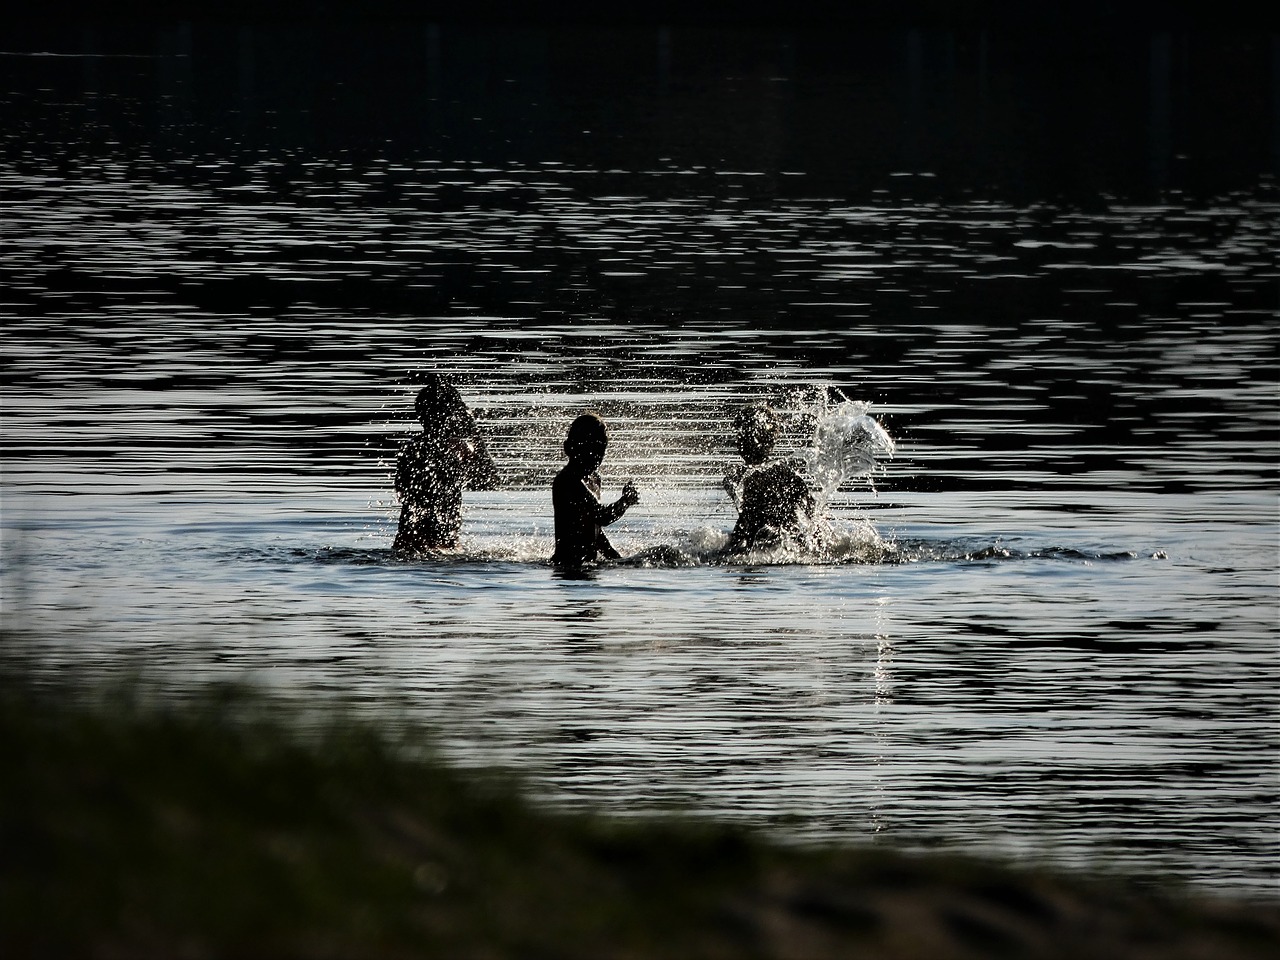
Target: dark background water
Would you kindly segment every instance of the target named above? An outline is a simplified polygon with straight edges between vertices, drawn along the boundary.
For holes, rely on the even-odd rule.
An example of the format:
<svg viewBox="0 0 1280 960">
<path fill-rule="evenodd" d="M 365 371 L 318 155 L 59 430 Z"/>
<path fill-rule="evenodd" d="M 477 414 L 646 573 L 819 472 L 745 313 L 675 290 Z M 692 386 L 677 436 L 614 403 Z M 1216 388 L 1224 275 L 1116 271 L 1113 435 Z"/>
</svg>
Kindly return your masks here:
<svg viewBox="0 0 1280 960">
<path fill-rule="evenodd" d="M 910 188 L 924 197 L 980 196 L 1096 204 L 1109 195 L 1149 200 L 1170 189 L 1208 195 L 1253 187 L 1280 164 L 1280 73 L 1275 26 L 1264 13 L 1247 18 L 1215 5 L 1147 4 L 950 5 L 907 3 L 892 6 L 852 4 L 843 17 L 804 3 L 766 18 L 746 9 L 717 20 L 714 5 L 651 9 L 617 22 L 576 8 L 538 5 L 543 17 L 487 21 L 480 9 L 431 5 L 412 18 L 404 6 L 270 5 L 243 20 L 220 5 L 180 4 L 155 19 L 91 14 L 10 24 L 4 49 L 77 57 L 62 70 L 18 57 L 4 58 L 5 115 L 11 131 L 85 152 L 150 150 L 156 156 L 269 152 L 280 155 L 484 160 L 499 163 L 559 161 L 602 169 L 640 170 L 663 162 L 706 170 L 751 169 L 763 194 L 870 198 L 896 175 L 925 175 Z"/>
</svg>

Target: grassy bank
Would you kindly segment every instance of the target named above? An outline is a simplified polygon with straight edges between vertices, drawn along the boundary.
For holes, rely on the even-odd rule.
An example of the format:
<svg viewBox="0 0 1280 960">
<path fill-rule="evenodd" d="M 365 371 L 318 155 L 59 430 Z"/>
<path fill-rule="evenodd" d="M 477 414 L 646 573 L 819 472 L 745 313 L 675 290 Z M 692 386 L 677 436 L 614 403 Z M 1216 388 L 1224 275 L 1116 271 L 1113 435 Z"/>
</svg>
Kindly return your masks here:
<svg viewBox="0 0 1280 960">
<path fill-rule="evenodd" d="M 215 689 L 193 704 L 129 695 L 101 696 L 14 679 L 11 671 L 0 692 L 0 957 L 23 957 L 765 957 L 823 958 L 1072 957 L 1230 958 L 1267 956 L 1280 940 L 1280 922 L 1273 907 L 1153 893 L 1115 880 L 1090 880 L 949 857 L 919 858 L 858 849 L 802 851 L 771 844 L 741 831 L 677 820 L 637 823 L 545 813 L 525 803 L 509 782 L 460 774 L 427 757 L 406 757 L 414 743 L 349 717 L 316 718 L 258 695 Z"/>
</svg>

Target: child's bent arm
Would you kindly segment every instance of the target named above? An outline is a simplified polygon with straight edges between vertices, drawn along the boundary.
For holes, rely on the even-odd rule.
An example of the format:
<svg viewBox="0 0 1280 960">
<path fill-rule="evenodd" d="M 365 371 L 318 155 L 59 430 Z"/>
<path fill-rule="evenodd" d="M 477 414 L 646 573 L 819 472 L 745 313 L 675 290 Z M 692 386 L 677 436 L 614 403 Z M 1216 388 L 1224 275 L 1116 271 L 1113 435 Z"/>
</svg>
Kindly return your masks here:
<svg viewBox="0 0 1280 960">
<path fill-rule="evenodd" d="M 614 522 L 626 513 L 628 508 L 638 502 L 639 498 L 638 493 L 633 485 L 629 483 L 624 486 L 622 494 L 613 504 L 600 506 L 597 515 L 598 523 L 602 526 L 606 526 Z"/>
<path fill-rule="evenodd" d="M 620 498 L 612 504 L 599 506 L 597 512 L 596 520 L 602 526 L 610 525 L 624 515 L 630 504 Z"/>
<path fill-rule="evenodd" d="M 497 468 L 482 437 L 477 433 L 473 436 L 474 454 L 469 467 L 468 485 L 473 489 L 485 490 L 494 489 L 498 486 L 499 478 Z"/>
</svg>

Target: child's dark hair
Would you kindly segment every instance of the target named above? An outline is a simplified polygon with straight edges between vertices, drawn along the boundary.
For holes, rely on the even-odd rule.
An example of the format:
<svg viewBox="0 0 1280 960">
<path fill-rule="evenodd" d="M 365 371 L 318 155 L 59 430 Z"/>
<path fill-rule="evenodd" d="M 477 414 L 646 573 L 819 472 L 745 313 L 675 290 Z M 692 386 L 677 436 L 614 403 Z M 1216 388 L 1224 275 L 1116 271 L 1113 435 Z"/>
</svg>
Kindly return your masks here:
<svg viewBox="0 0 1280 960">
<path fill-rule="evenodd" d="M 608 436 L 606 425 L 600 416 L 592 411 L 577 417 L 570 426 L 564 445 L 565 455 L 572 458 L 578 453 L 594 445 L 607 444 Z"/>
<path fill-rule="evenodd" d="M 735 420 L 735 425 L 738 430 L 741 441 L 759 449 L 768 450 L 772 448 L 778 437 L 780 427 L 778 415 L 772 407 L 762 402 L 748 406 L 739 412 Z"/>
<path fill-rule="evenodd" d="M 416 415 L 425 423 L 433 420 L 446 419 L 449 415 L 466 411 L 465 404 L 456 388 L 447 377 L 429 372 L 425 377 L 425 384 L 418 393 L 415 402 Z"/>
</svg>

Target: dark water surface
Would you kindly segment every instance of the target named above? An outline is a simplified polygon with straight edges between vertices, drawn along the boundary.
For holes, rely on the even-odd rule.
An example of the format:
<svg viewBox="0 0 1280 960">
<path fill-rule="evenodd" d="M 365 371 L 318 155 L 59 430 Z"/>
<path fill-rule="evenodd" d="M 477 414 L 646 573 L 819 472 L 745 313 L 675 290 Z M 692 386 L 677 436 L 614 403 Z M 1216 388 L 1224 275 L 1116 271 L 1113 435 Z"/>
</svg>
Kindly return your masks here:
<svg viewBox="0 0 1280 960">
<path fill-rule="evenodd" d="M 1275 40 L 1251 35 L 1109 37 L 1106 56 L 1009 48 L 998 32 L 848 34 L 456 29 L 423 23 L 337 42 L 319 27 L 162 25 L 148 32 L 83 28 L 32 32 L 0 56 L 4 603 L 7 620 L 45 632 L 44 662 L 104 676 L 141 664 L 181 683 L 246 673 L 295 692 L 333 691 L 411 711 L 440 727 L 448 753 L 462 763 L 510 762 L 551 802 L 624 812 L 675 804 L 798 837 L 976 849 L 1173 876 L 1211 887 L 1274 893 L 1277 861 L 1280 379 L 1277 375 L 1280 203 L 1275 186 Z M 770 398 L 799 413 L 828 385 L 866 403 L 898 444 L 879 476 L 845 485 L 830 501 L 836 540 L 823 555 L 778 552 L 731 564 L 713 559 L 735 517 L 720 482 L 734 455 L 729 421 L 744 401 Z M 453 373 L 476 409 L 505 479 L 500 490 L 470 494 L 460 554 L 417 563 L 392 559 L 391 458 L 409 429 L 415 379 L 428 369 Z M 604 469 L 607 493 L 633 477 L 644 499 L 615 529 L 614 542 L 636 561 L 569 580 L 550 571 L 550 484 L 569 419 L 599 409 L 615 431 Z M 788 446 L 806 441 L 799 416 L 788 420 Z M 1089 80 L 1064 93 L 1054 70 Z"/>
</svg>

